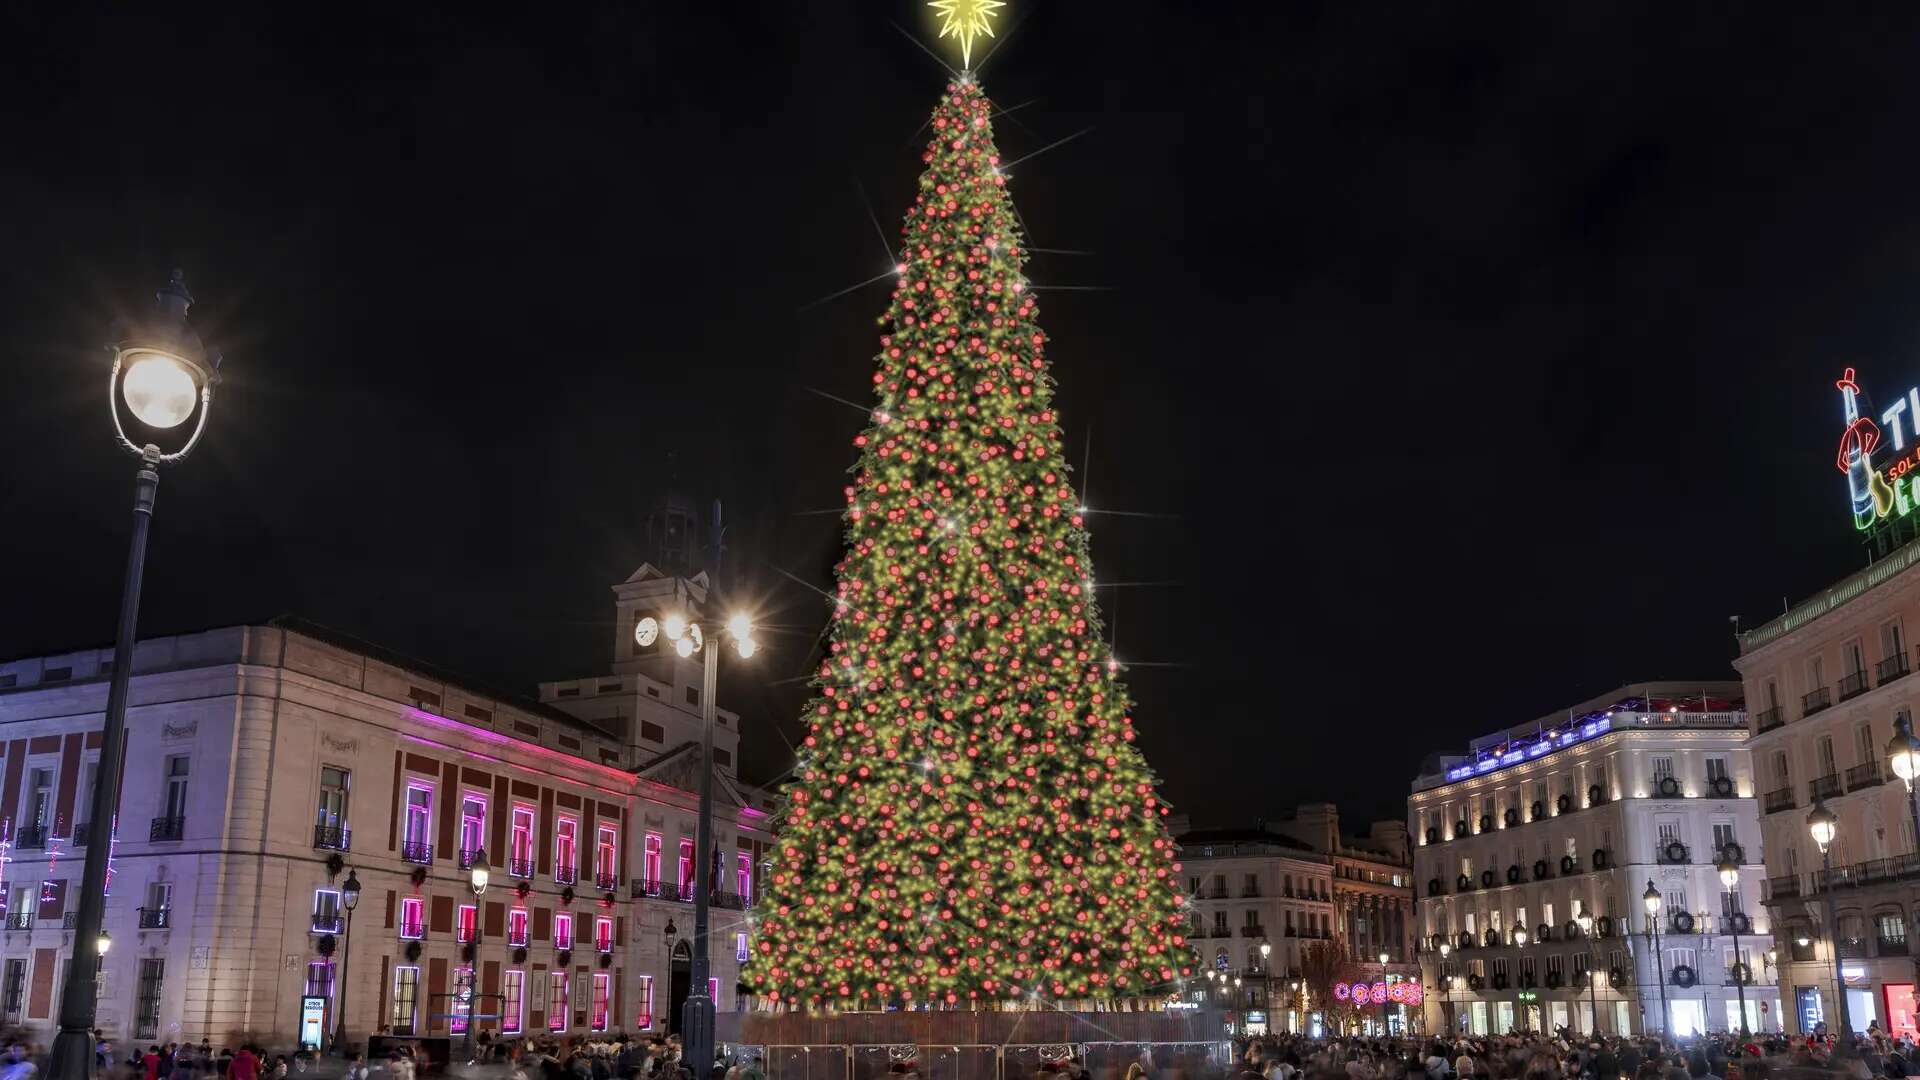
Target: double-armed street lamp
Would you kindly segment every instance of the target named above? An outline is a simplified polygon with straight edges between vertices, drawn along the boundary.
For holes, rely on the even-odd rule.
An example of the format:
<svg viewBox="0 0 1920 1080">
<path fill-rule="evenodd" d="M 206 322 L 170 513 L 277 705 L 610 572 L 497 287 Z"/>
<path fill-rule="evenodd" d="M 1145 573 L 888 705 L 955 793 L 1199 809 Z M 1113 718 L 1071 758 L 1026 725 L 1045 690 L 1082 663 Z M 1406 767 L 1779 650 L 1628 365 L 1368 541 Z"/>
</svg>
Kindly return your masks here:
<svg viewBox="0 0 1920 1080">
<path fill-rule="evenodd" d="M 102 928 L 108 864 L 124 761 L 126 712 L 147 541 L 161 465 L 177 463 L 189 454 L 205 429 L 213 388 L 219 380 L 220 355 L 209 351 L 185 318 L 193 302 L 180 270 L 155 294 L 156 306 L 143 319 L 116 327 L 109 378 L 109 408 L 118 444 L 137 459 L 133 528 L 114 646 L 98 776 L 90 803 L 91 819 L 107 836 L 87 846 L 75 919 L 75 942 L 94 941 L 96 949 L 75 948 L 62 992 L 58 1029 L 48 1061 L 49 1080 L 81 1080 L 94 1070 L 97 971 L 109 941 Z M 183 438 L 178 434 L 191 418 L 193 422 Z"/>
<path fill-rule="evenodd" d="M 635 627 L 635 643 L 646 649 L 662 638 L 682 660 L 704 653 L 701 699 L 703 734 L 699 819 L 697 833 L 695 889 L 689 992 L 682 1013 L 683 1058 L 699 1076 L 714 1064 L 715 1002 L 709 988 L 709 918 L 712 878 L 717 863 L 713 848 L 713 745 L 716 722 L 718 648 L 713 647 L 700 623 L 677 611 L 640 619 Z M 725 623 L 725 632 L 740 659 L 750 659 L 759 651 L 751 616 L 735 613 Z"/>
</svg>

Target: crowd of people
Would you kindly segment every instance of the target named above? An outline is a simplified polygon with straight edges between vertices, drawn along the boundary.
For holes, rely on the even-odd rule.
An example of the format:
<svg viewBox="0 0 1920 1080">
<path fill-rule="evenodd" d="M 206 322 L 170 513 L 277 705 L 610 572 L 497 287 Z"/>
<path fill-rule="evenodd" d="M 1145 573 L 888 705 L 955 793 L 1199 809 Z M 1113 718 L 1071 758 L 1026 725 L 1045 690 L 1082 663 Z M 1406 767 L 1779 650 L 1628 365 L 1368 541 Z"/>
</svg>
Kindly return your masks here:
<svg viewBox="0 0 1920 1080">
<path fill-rule="evenodd" d="M 1823 1031 L 1811 1036 L 1718 1034 L 1677 1041 L 1650 1036 L 1578 1035 L 1562 1029 L 1554 1033 L 1510 1033 L 1504 1036 L 1353 1037 L 1312 1039 L 1292 1034 L 1236 1039 L 1233 1070 L 1240 1080 L 1805 1080 L 1838 1074 L 1858 1080 L 1920 1076 L 1919 1047 L 1910 1039 L 1889 1037 L 1876 1026 L 1863 1035 L 1838 1040 Z"/>
</svg>

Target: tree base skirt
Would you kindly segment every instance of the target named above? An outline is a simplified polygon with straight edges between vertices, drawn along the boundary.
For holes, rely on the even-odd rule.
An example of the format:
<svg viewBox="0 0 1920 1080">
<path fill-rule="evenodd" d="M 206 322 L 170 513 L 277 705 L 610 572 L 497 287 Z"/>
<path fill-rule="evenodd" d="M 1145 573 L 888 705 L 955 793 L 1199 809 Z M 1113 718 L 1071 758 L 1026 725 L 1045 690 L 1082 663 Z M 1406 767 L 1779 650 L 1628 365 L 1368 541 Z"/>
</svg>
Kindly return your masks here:
<svg viewBox="0 0 1920 1080">
<path fill-rule="evenodd" d="M 1224 1041 L 1225 1021 L 1218 1011 L 1148 1009 L 1146 1004 L 1121 1001 L 1097 1010 L 1061 1011 L 1055 1008 L 864 1012 L 751 1011 L 720 1014 L 717 1018 L 721 1041 L 763 1046 L 832 1047 L 916 1046 L 941 1047 L 1124 1043 L 1197 1045 Z"/>
</svg>

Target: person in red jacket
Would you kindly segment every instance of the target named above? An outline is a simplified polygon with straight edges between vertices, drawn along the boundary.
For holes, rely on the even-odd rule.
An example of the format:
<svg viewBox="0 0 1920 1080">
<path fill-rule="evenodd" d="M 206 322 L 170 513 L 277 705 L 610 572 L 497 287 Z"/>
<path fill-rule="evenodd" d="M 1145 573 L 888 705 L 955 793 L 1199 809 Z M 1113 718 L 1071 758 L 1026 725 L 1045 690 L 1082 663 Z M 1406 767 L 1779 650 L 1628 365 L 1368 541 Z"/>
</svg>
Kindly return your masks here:
<svg viewBox="0 0 1920 1080">
<path fill-rule="evenodd" d="M 151 1044 L 142 1059 L 145 1080 L 158 1080 L 160 1060 L 159 1047 Z"/>
<path fill-rule="evenodd" d="M 227 1071 L 227 1080 L 259 1080 L 259 1058 L 255 1056 L 250 1046 L 242 1046 L 234 1055 Z"/>
</svg>

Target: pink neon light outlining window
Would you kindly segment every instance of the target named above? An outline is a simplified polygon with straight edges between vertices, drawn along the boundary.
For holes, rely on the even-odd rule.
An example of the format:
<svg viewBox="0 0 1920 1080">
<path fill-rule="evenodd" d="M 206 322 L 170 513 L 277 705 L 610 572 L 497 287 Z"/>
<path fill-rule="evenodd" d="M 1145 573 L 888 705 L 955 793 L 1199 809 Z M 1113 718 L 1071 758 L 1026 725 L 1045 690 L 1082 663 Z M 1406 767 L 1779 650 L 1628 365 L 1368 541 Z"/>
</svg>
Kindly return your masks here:
<svg viewBox="0 0 1920 1080">
<path fill-rule="evenodd" d="M 691 895 L 694 887 L 694 869 L 695 845 L 693 840 L 682 838 L 679 844 L 678 871 L 678 881 L 682 896 Z"/>
<path fill-rule="evenodd" d="M 469 943 L 474 941 L 477 928 L 477 905 L 460 905 L 457 910 L 456 933 L 456 941 L 460 943 Z"/>
<path fill-rule="evenodd" d="M 640 975 L 639 1000 L 639 1010 L 636 1016 L 636 1026 L 644 1030 L 652 1028 L 654 1019 L 653 1012 L 653 977 L 649 975 Z"/>
<path fill-rule="evenodd" d="M 557 950 L 571 950 L 574 944 L 573 917 L 572 913 L 557 913 L 554 917 L 553 929 L 554 939 L 554 945 Z"/>
<path fill-rule="evenodd" d="M 402 897 L 400 903 L 399 936 L 403 939 L 419 939 L 424 937 L 424 900 L 418 897 Z"/>
<path fill-rule="evenodd" d="M 593 977 L 592 999 L 590 1018 L 591 1029 L 595 1031 L 604 1031 L 608 1029 L 611 988 L 611 975 L 603 973 L 595 973 Z"/>
<path fill-rule="evenodd" d="M 752 896 L 753 878 L 752 858 L 748 852 L 738 852 L 737 857 L 737 893 L 744 900 L 750 902 Z"/>
<path fill-rule="evenodd" d="M 535 816 L 532 808 L 515 806 L 512 811 L 510 864 L 509 871 L 512 876 L 530 876 L 534 858 L 534 840 Z"/>
<path fill-rule="evenodd" d="M 452 1014 L 449 1019 L 451 1033 L 462 1034 L 468 1029 L 465 1009 L 458 1006 L 460 989 L 464 987 L 471 987 L 473 980 L 473 969 L 469 967 L 457 967 L 454 972 L 453 985 L 454 997 L 451 1002 L 456 1006 L 448 1011 Z"/>
<path fill-rule="evenodd" d="M 549 972 L 549 1027 L 551 1031 L 560 1032 L 567 1030 L 570 1022 L 569 996 L 569 975 L 565 972 Z"/>
<path fill-rule="evenodd" d="M 507 925 L 508 945 L 515 947 L 525 947 L 528 942 L 528 911 L 523 908 L 514 908 L 509 911 Z"/>
<path fill-rule="evenodd" d="M 651 832 L 645 834 L 642 874 L 643 883 L 648 886 L 655 886 L 662 880 L 663 840 L 660 834 Z"/>
<path fill-rule="evenodd" d="M 460 841 L 461 850 L 467 852 L 476 852 L 484 847 L 485 824 L 487 803 L 483 797 L 471 794 L 463 796 Z"/>
<path fill-rule="evenodd" d="M 597 879 L 613 878 L 617 876 L 617 830 L 610 826 L 600 826 L 597 830 L 597 839 L 595 870 Z"/>
<path fill-rule="evenodd" d="M 577 823 L 574 819 L 562 817 L 557 821 L 555 849 L 555 873 L 558 880 L 571 882 L 577 869 L 576 850 Z"/>
<path fill-rule="evenodd" d="M 524 1010 L 525 971 L 509 970 L 504 973 L 501 1022 L 503 1033 L 515 1034 L 522 1031 Z"/>
<path fill-rule="evenodd" d="M 407 788 L 407 796 L 404 841 L 409 844 L 423 845 L 430 842 L 430 825 L 433 788 L 411 782 Z"/>
<path fill-rule="evenodd" d="M 601 916 L 595 918 L 594 932 L 596 951 L 603 953 L 611 953 L 613 948 L 614 920 L 609 917 Z"/>
</svg>

